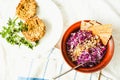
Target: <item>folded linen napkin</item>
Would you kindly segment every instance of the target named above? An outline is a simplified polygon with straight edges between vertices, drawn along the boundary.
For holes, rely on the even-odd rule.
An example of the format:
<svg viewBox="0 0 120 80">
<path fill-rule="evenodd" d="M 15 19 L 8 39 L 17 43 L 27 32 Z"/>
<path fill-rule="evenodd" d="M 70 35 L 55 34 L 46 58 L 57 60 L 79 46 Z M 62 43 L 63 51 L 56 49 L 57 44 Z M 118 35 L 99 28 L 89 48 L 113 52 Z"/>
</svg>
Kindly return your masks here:
<svg viewBox="0 0 120 80">
<path fill-rule="evenodd" d="M 61 52 L 60 50 L 56 48 L 52 48 L 48 53 L 44 53 L 47 55 L 41 55 L 38 57 L 36 57 L 32 58 L 27 56 L 23 56 L 23 54 L 20 54 L 18 50 L 18 52 L 14 50 L 8 49 L 5 45 L 1 43 L 0 46 L 0 80 L 50 80 L 57 75 L 62 73 L 69 69 L 71 69 L 70 68 L 66 62 L 64 60 L 61 54 Z M 55 80 L 97 80 L 98 78 L 99 72 L 91 73 L 87 74 L 85 73 L 81 73 L 74 70 L 62 76 Z M 102 74 L 101 80 L 111 80 L 111 78 L 109 78 L 104 74 L 103 76 Z"/>
</svg>

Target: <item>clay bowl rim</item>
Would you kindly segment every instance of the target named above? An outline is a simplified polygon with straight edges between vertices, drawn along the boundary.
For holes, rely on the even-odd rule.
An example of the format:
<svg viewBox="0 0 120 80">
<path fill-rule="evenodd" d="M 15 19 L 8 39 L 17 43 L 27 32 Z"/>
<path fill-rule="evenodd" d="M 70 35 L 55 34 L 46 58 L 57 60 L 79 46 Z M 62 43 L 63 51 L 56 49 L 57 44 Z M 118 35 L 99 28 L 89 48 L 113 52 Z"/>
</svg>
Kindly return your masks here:
<svg viewBox="0 0 120 80">
<path fill-rule="evenodd" d="M 110 61 L 111 60 L 114 53 L 114 41 L 112 35 L 108 42 L 107 47 L 106 53 L 104 57 L 100 63 L 93 67 L 89 68 L 80 68 L 74 69 L 79 72 L 89 73 L 98 71 L 102 69 L 106 66 L 107 66 Z M 66 48 L 66 42 L 70 35 L 70 33 L 71 33 L 79 29 L 80 29 L 80 27 L 81 21 L 79 21 L 75 23 L 70 26 L 65 32 L 62 38 L 61 45 L 61 47 L 62 55 L 67 64 L 72 68 L 76 66 L 72 61 L 68 58 Z M 85 22 L 89 22 L 91 20 L 84 20 Z"/>
</svg>

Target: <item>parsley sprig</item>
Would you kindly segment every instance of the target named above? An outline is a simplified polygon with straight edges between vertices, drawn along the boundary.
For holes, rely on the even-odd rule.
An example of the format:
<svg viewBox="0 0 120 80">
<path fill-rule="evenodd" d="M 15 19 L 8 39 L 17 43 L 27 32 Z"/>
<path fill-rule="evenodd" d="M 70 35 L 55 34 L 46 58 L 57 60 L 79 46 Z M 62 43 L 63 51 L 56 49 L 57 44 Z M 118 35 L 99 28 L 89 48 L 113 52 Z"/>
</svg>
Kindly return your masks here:
<svg viewBox="0 0 120 80">
<path fill-rule="evenodd" d="M 8 26 L 3 26 L 3 28 L 1 32 L 0 31 L 0 36 L 1 34 L 2 38 L 5 38 L 7 42 L 13 45 L 17 45 L 21 46 L 23 44 L 31 49 L 33 49 L 33 47 L 37 46 L 39 42 L 40 41 L 32 42 L 28 41 L 22 36 L 20 34 L 23 30 L 27 30 L 27 25 L 25 25 L 22 21 L 18 21 L 18 18 L 13 19 L 9 18 L 7 25 Z"/>
</svg>

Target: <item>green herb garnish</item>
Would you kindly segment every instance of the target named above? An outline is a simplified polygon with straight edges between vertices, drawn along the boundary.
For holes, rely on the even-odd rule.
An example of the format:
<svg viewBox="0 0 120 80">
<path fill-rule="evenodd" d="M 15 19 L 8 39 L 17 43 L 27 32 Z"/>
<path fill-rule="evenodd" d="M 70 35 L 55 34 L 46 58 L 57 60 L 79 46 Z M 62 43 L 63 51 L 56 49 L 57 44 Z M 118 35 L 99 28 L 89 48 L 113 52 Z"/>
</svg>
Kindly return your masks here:
<svg viewBox="0 0 120 80">
<path fill-rule="evenodd" d="M 39 41 L 34 42 L 30 42 L 25 39 L 24 37 L 20 36 L 20 33 L 25 30 L 25 31 L 28 30 L 27 25 L 25 25 L 22 21 L 18 21 L 18 18 L 13 19 L 9 18 L 7 25 L 8 26 L 3 26 L 3 30 L 0 32 L 0 36 L 1 34 L 2 38 L 5 38 L 7 42 L 13 45 L 19 45 L 19 46 L 23 44 L 31 49 L 33 49 L 33 47 L 37 46 L 39 42 Z"/>
</svg>

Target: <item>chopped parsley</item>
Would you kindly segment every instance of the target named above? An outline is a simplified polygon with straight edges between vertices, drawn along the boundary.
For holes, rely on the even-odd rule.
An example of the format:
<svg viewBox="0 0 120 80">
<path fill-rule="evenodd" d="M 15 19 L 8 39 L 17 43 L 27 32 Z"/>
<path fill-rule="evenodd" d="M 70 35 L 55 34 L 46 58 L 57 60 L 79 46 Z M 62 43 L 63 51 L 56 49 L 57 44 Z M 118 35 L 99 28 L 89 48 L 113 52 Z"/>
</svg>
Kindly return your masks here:
<svg viewBox="0 0 120 80">
<path fill-rule="evenodd" d="M 9 18 L 7 25 L 8 26 L 4 26 L 1 28 L 3 28 L 1 32 L 0 30 L 0 35 L 3 37 L 1 38 L 5 38 L 7 42 L 13 45 L 17 45 L 21 46 L 22 44 L 26 46 L 31 49 L 33 49 L 33 47 L 37 46 L 39 43 L 39 41 L 33 42 L 27 41 L 24 37 L 20 35 L 21 32 L 25 30 L 25 31 L 28 30 L 27 25 L 25 25 L 22 21 L 18 21 L 18 18 L 13 19 Z"/>
</svg>

